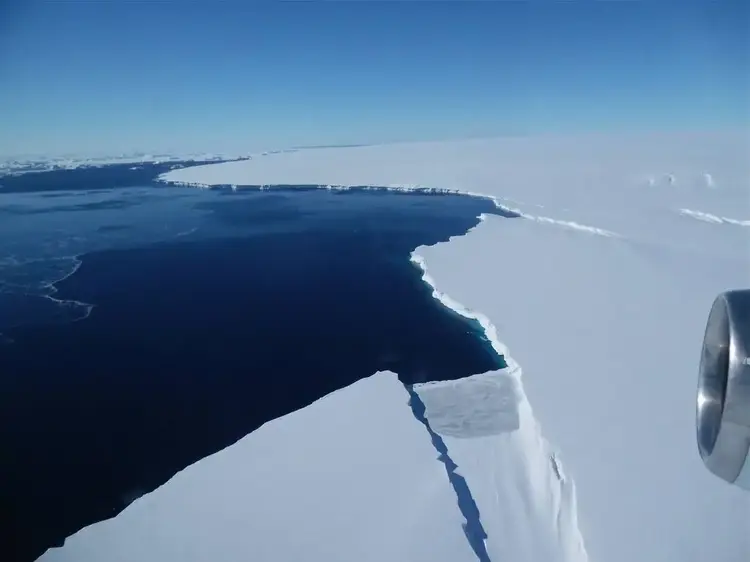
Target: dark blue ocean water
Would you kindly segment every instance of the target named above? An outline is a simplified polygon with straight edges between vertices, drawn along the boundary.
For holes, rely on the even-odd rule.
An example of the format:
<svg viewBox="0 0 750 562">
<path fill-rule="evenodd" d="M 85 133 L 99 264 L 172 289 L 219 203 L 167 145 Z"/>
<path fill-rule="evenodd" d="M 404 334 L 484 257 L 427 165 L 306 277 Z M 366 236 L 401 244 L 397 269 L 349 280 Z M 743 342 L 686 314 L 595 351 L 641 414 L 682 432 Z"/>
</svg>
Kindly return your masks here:
<svg viewBox="0 0 750 562">
<path fill-rule="evenodd" d="M 78 184 L 74 173 L 48 172 L 25 178 L 24 189 L 0 195 L 0 404 L 0 559 L 30 560 L 84 526 L 115 515 L 133 499 L 157 487 L 186 466 L 233 443 L 267 421 L 306 406 L 326 394 L 386 368 L 398 373 L 404 384 L 458 378 L 503 366 L 476 326 L 436 302 L 409 257 L 414 247 L 444 241 L 477 225 L 479 213 L 497 213 L 490 202 L 463 196 L 288 188 L 268 190 L 202 190 L 161 186 L 140 176 L 134 186 L 126 168 L 97 175 L 83 174 Z"/>
</svg>

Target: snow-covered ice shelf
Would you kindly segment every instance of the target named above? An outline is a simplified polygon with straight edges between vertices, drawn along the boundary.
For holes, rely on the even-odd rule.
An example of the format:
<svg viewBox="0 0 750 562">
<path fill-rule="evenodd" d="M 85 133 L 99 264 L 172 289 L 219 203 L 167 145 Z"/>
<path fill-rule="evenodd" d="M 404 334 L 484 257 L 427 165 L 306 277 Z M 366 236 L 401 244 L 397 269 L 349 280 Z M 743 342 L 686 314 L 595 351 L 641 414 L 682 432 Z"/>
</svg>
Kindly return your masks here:
<svg viewBox="0 0 750 562">
<path fill-rule="evenodd" d="M 261 560 L 351 562 L 451 560 L 457 562 L 475 560 L 461 529 L 462 516 L 429 440 L 408 407 L 409 395 L 393 373 L 379 373 L 322 399 L 311 406 L 268 423 L 235 444 L 182 471 L 156 491 L 138 499 L 114 519 L 88 527 L 69 539 L 63 549 L 49 551 L 41 560 L 132 562 L 189 562 Z"/>
<path fill-rule="evenodd" d="M 168 172 L 165 181 L 205 185 L 286 185 L 426 187 L 486 195 L 528 220 L 507 220 L 489 215 L 467 235 L 436 246 L 417 248 L 414 258 L 426 270 L 439 298 L 463 312 L 476 311 L 496 345 L 507 351 L 508 369 L 461 380 L 416 387 L 431 431 L 440 438 L 469 489 L 487 537 L 484 546 L 491 561 L 538 562 L 572 561 L 659 562 L 749 559 L 750 497 L 705 471 L 697 453 L 694 434 L 694 401 L 697 364 L 707 311 L 718 291 L 750 285 L 750 230 L 743 227 L 750 216 L 750 143 L 744 132 L 538 137 L 306 150 Z M 248 551 L 268 560 L 423 560 L 456 562 L 477 560 L 460 526 L 467 522 L 427 433 L 407 408 L 408 396 L 392 375 L 376 375 L 255 432 L 229 449 L 197 463 L 111 521 L 91 526 L 69 540 L 65 548 L 47 554 L 44 560 L 112 560 L 121 547 L 138 561 L 185 559 L 194 547 L 224 560 L 241 560 Z M 307 416 L 353 420 L 319 427 L 305 421 Z"/>
</svg>

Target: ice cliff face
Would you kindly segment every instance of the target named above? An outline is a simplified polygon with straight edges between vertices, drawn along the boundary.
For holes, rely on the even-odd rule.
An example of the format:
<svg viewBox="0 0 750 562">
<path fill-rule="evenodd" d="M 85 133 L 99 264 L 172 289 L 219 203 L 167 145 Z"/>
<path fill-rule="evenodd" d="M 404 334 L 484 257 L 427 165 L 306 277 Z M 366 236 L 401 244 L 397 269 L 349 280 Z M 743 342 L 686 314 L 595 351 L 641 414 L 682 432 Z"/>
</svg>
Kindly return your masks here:
<svg viewBox="0 0 750 562">
<path fill-rule="evenodd" d="M 507 368 L 458 380 L 415 385 L 414 390 L 423 404 L 423 421 L 446 464 L 452 464 L 462 482 L 458 486 L 451 477 L 460 504 L 471 502 L 475 507 L 465 510 L 467 535 L 474 544 L 481 535 L 483 549 L 474 548 L 480 560 L 544 560 L 566 562 L 585 562 L 588 558 L 582 535 L 578 527 L 574 481 L 565 476 L 560 460 L 543 436 L 523 389 L 521 369 L 498 338 L 496 328 L 484 314 L 472 311 L 441 291 L 429 273 L 426 259 L 418 253 L 428 249 L 419 248 L 411 258 L 423 271 L 423 280 L 433 288 L 433 296 L 461 315 L 479 321 L 492 348 L 507 362 Z M 439 255 L 439 245 L 431 250 Z"/>
</svg>

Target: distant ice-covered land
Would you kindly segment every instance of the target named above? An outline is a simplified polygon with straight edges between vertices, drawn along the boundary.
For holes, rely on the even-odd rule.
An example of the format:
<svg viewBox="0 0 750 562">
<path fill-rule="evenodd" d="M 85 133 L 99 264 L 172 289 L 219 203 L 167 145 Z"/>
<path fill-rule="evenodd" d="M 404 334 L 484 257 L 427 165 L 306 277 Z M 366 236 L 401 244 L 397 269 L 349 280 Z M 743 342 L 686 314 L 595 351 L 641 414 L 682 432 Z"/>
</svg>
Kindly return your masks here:
<svg viewBox="0 0 750 562">
<path fill-rule="evenodd" d="M 159 153 L 137 152 L 114 155 L 78 155 L 74 154 L 59 156 L 31 155 L 0 156 L 0 176 L 24 174 L 24 173 L 60 170 L 68 170 L 117 164 L 131 164 L 135 166 L 146 163 L 189 162 L 216 162 L 249 158 L 251 155 L 203 153 Z"/>
<path fill-rule="evenodd" d="M 710 304 L 718 292 L 750 284 L 750 141 L 744 132 L 526 137 L 486 140 L 301 150 L 242 161 L 175 170 L 164 175 L 163 181 L 200 186 L 319 185 L 342 190 L 359 186 L 389 186 L 393 189 L 428 188 L 487 196 L 527 219 L 510 221 L 488 216 L 467 235 L 414 251 L 413 260 L 422 267 L 437 299 L 482 323 L 492 344 L 506 356 L 508 368 L 455 381 L 403 387 L 392 374 L 380 373 L 325 398 L 303 410 L 270 423 L 229 448 L 189 467 L 155 492 L 139 499 L 116 518 L 88 527 L 43 557 L 45 561 L 292 560 L 606 562 L 742 561 L 750 557 L 750 496 L 712 476 L 702 465 L 695 446 L 694 398 L 701 341 Z"/>
</svg>

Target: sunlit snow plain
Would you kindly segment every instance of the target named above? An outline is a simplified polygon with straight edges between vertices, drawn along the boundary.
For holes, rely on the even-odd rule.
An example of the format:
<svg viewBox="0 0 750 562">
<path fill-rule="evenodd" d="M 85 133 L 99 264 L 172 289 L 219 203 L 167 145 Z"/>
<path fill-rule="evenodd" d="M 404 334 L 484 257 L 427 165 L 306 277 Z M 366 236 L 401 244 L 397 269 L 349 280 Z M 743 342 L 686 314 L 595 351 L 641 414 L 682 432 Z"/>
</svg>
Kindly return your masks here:
<svg viewBox="0 0 750 562">
<path fill-rule="evenodd" d="M 509 368 L 456 381 L 417 386 L 431 432 L 411 413 L 408 393 L 393 373 L 379 373 L 260 428 L 232 446 L 185 469 L 158 490 L 135 501 L 116 518 L 87 527 L 41 558 L 48 562 L 150 562 L 211 560 L 469 562 L 488 559 L 494 562 L 691 562 L 750 561 L 750 495 L 712 476 L 701 463 L 694 440 L 695 389 L 702 336 L 710 304 L 719 291 L 750 286 L 750 142 L 743 132 L 518 138 L 309 150 L 259 156 L 249 160 L 171 171 L 163 179 L 197 186 L 318 184 L 332 188 L 388 186 L 394 189 L 434 188 L 482 195 L 523 214 L 520 220 L 488 216 L 469 234 L 435 246 L 418 248 L 413 255 L 440 300 L 464 314 L 480 319 L 495 347 L 506 356 Z M 472 493 L 486 537 L 483 554 L 473 551 L 463 529 L 467 521 L 432 442 L 441 439 Z"/>
</svg>

